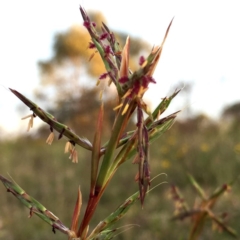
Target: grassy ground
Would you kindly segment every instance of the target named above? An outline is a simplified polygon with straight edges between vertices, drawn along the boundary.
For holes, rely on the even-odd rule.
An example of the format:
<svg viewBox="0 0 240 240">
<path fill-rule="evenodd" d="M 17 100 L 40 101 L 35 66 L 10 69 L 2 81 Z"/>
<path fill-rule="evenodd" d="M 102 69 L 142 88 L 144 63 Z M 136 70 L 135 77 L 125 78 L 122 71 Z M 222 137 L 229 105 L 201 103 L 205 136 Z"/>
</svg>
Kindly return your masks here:
<svg viewBox="0 0 240 240">
<path fill-rule="evenodd" d="M 203 188 L 209 194 L 216 188 L 234 179 L 240 172 L 240 130 L 236 127 L 226 126 L 222 123 L 214 123 L 202 116 L 182 123 L 177 123 L 155 143 L 151 147 L 151 175 L 154 176 L 160 173 L 167 173 L 167 177 L 161 176 L 155 180 L 155 184 L 165 181 L 169 182 L 160 186 L 150 193 L 146 199 L 144 209 L 137 203 L 121 221 L 121 225 L 137 224 L 132 228 L 117 236 L 116 239 L 159 239 L 163 240 L 172 239 L 187 239 L 190 227 L 190 219 L 177 222 L 169 221 L 174 212 L 174 203 L 169 197 L 171 184 L 177 185 L 191 206 L 200 199 L 187 178 L 187 172 L 191 173 Z M 79 164 L 73 164 L 64 153 L 65 140 L 55 141 L 52 146 L 48 146 L 43 139 L 22 138 L 9 142 L 0 142 L 0 173 L 7 177 L 8 172 L 20 186 L 44 205 L 61 219 L 66 225 L 70 226 L 72 213 L 76 198 L 79 184 L 83 194 L 83 205 L 84 207 L 88 197 L 90 162 L 90 153 L 84 150 L 79 149 Z M 21 239 L 67 239 L 59 231 L 54 235 L 51 231 L 51 227 L 35 216 L 28 218 L 28 210 L 19 201 L 7 192 L 1 183 L 0 188 L 0 239 L 8 240 Z M 92 227 L 102 219 L 107 216 L 130 195 L 138 190 L 138 186 L 134 179 L 137 170 L 137 166 L 128 161 L 115 176 L 103 197 L 93 222 Z M 223 196 L 215 208 L 215 212 L 228 212 L 227 220 L 229 225 L 237 230 L 240 219 L 239 184 L 238 179 L 231 191 Z M 231 239 L 228 235 L 212 230 L 212 222 L 207 222 L 202 235 L 202 239 Z"/>
</svg>

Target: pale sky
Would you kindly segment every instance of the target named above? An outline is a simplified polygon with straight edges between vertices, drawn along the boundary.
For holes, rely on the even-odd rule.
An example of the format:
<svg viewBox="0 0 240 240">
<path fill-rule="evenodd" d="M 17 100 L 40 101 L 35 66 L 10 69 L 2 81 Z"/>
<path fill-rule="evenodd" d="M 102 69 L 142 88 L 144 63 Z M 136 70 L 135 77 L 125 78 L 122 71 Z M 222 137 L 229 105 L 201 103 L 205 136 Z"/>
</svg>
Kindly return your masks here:
<svg viewBox="0 0 240 240">
<path fill-rule="evenodd" d="M 27 123 L 22 123 L 16 106 L 22 105 L 17 98 L 4 88 L 10 87 L 17 90 L 31 98 L 34 90 L 39 84 L 37 61 L 47 59 L 51 56 L 53 37 L 56 32 L 63 31 L 75 24 L 82 25 L 82 19 L 78 9 L 80 4 L 87 10 L 99 10 L 105 15 L 110 29 L 126 32 L 131 36 L 141 37 L 152 45 L 160 44 L 171 19 L 175 17 L 158 66 L 154 76 L 158 85 L 152 85 L 146 98 L 156 104 L 158 100 L 170 93 L 173 87 L 181 81 L 193 83 L 193 88 L 190 100 L 190 107 L 196 112 L 202 112 L 213 118 L 217 118 L 224 106 L 240 100 L 239 88 L 240 72 L 240 26 L 239 1 L 174 1 L 150 0 L 146 1 L 126 0 L 117 1 L 107 0 L 44 0 L 40 1 L 30 0 L 9 0 L 0 2 L 0 84 L 5 87 L 0 86 L 0 129 L 12 133 L 25 130 Z M 169 113 L 186 107 L 181 96 L 175 100 Z"/>
</svg>

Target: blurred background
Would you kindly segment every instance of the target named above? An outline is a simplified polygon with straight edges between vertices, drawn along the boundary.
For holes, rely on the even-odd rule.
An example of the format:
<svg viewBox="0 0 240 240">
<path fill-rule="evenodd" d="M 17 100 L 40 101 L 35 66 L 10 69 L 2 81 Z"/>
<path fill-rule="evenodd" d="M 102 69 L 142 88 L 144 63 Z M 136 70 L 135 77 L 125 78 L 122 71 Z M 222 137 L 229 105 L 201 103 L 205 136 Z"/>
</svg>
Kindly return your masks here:
<svg viewBox="0 0 240 240">
<path fill-rule="evenodd" d="M 105 99 L 105 140 L 109 136 L 113 119 L 112 110 L 116 103 L 112 88 L 108 88 L 102 83 L 99 88 L 95 88 L 96 79 L 105 72 L 97 54 L 88 62 L 94 50 L 88 50 L 89 36 L 83 26 L 79 8 L 80 3 L 99 27 L 103 21 L 115 33 L 122 46 L 129 34 L 131 41 L 131 69 L 137 69 L 139 57 L 148 53 L 154 45 L 160 45 L 170 20 L 175 17 L 154 77 L 158 84 L 151 86 L 144 99 L 153 108 L 164 97 L 170 94 L 177 88 L 184 88 L 174 100 L 166 114 L 182 110 L 174 126 L 151 146 L 151 161 L 152 177 L 163 172 L 169 175 L 158 180 L 169 182 L 154 190 L 147 199 L 143 211 L 138 203 L 120 223 L 120 225 L 134 224 L 139 225 L 119 235 L 116 239 L 186 239 L 189 228 L 188 221 L 176 222 L 169 221 L 174 211 L 174 203 L 169 197 L 170 184 L 176 184 L 192 206 L 198 199 L 196 193 L 187 180 L 186 173 L 190 172 L 209 194 L 216 188 L 236 178 L 240 170 L 240 103 L 238 83 L 240 76 L 239 66 L 240 46 L 240 16 L 238 12 L 237 1 L 228 2 L 224 1 L 199 2 L 185 1 L 163 1 L 149 0 L 147 4 L 142 2 L 122 0 L 118 3 L 109 0 L 67 1 L 20 1 L 13 0 L 1 3 L 0 14 L 1 37 L 0 42 L 0 107 L 1 111 L 0 124 L 0 174 L 7 176 L 8 172 L 23 188 L 59 217 L 66 225 L 70 225 L 72 211 L 77 193 L 77 189 L 80 184 L 84 199 L 83 206 L 87 200 L 89 175 L 89 152 L 79 149 L 79 164 L 75 165 L 68 161 L 68 156 L 63 154 L 65 141 L 55 141 L 51 147 L 44 143 L 50 131 L 48 126 L 36 119 L 34 128 L 27 132 L 27 120 L 21 122 L 21 117 L 31 113 L 7 88 L 15 89 L 34 101 L 76 131 L 80 136 L 84 136 L 92 140 L 95 121 L 98 112 L 99 92 L 103 88 Z M 28 210 L 24 207 L 0 185 L 0 239 L 66 239 L 58 231 L 56 235 L 50 234 L 51 228 L 36 217 L 28 219 Z M 130 195 L 139 189 L 134 180 L 136 166 L 128 162 L 117 173 L 105 194 L 93 222 L 93 226 L 110 213 Z M 227 212 L 229 216 L 228 223 L 237 229 L 240 218 L 239 181 L 237 181 L 230 194 L 226 195 L 215 209 L 220 213 Z M 211 231 L 211 222 L 204 232 L 203 239 L 226 239 L 226 235 Z"/>
</svg>

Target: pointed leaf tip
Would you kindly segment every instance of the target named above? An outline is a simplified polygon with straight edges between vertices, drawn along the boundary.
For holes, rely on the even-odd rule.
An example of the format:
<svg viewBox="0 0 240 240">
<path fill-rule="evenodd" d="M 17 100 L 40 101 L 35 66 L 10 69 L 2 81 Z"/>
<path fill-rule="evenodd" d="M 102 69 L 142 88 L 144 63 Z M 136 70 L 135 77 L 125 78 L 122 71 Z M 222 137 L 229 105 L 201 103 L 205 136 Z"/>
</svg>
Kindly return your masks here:
<svg viewBox="0 0 240 240">
<path fill-rule="evenodd" d="M 124 47 L 122 51 L 122 59 L 120 67 L 120 78 L 127 77 L 128 77 L 128 73 L 129 59 L 129 52 L 130 44 L 130 40 L 129 35 L 126 40 L 126 42 Z"/>
<path fill-rule="evenodd" d="M 80 187 L 79 185 L 78 192 L 77 200 L 76 202 L 73 215 L 72 220 L 71 228 L 70 229 L 76 233 L 77 231 L 79 219 L 81 210 L 82 202 L 82 196 L 80 188 Z"/>
</svg>

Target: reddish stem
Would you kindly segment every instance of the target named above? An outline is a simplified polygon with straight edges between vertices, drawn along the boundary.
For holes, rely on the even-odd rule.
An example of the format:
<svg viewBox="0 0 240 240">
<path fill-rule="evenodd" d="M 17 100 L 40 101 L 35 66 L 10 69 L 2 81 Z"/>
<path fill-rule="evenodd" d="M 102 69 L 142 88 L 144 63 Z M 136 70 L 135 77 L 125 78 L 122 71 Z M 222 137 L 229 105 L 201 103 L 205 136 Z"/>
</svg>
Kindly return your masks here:
<svg viewBox="0 0 240 240">
<path fill-rule="evenodd" d="M 110 178 L 106 183 L 104 187 L 98 187 L 96 186 L 95 190 L 95 194 L 94 195 L 90 195 L 89 198 L 87 207 L 85 211 L 84 217 L 81 224 L 77 234 L 78 237 L 82 237 L 81 236 L 86 228 L 88 226 L 91 219 L 94 213 L 103 193 L 107 186 L 110 180 Z"/>
</svg>

